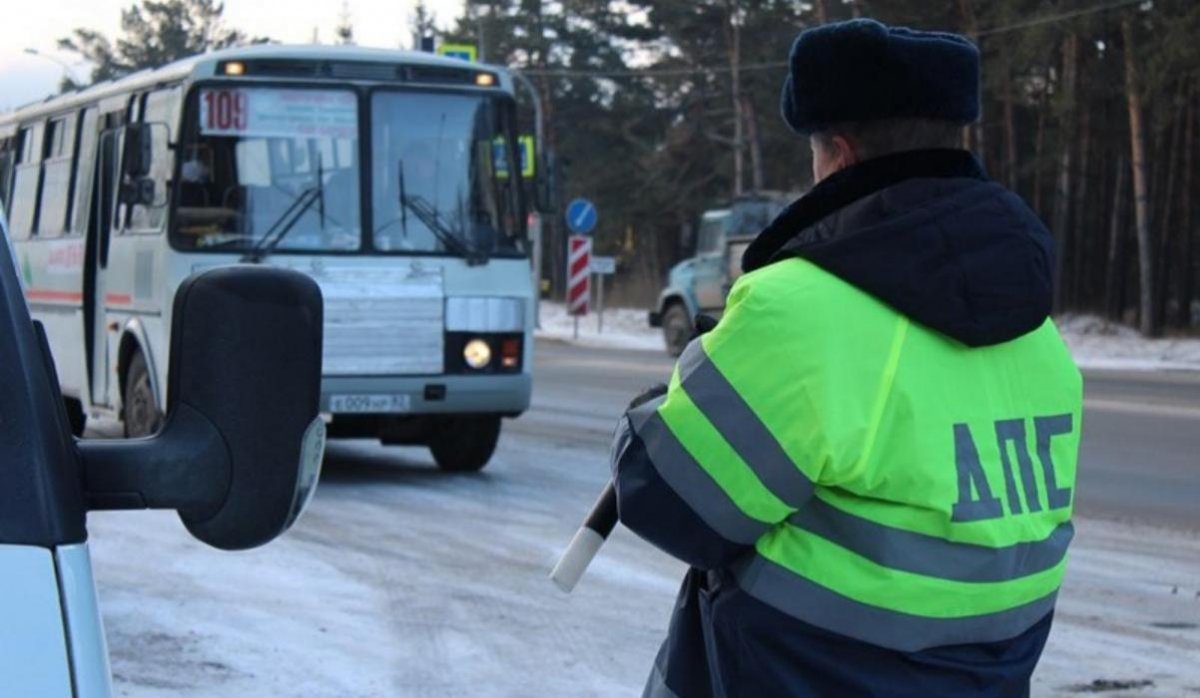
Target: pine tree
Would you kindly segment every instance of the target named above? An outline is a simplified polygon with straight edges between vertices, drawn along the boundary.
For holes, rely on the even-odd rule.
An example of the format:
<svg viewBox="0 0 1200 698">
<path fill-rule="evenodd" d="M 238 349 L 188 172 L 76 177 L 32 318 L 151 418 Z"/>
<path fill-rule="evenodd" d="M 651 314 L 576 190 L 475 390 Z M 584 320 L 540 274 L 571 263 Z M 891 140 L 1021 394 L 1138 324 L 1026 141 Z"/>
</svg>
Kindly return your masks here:
<svg viewBox="0 0 1200 698">
<path fill-rule="evenodd" d="M 121 36 L 113 40 L 94 30 L 79 27 L 70 36 L 59 39 L 58 48 L 76 53 L 94 65 L 91 75 L 92 82 L 115 78 L 145 68 L 152 68 L 207 51 L 240 44 L 266 42 L 265 38 L 251 38 L 239 31 L 226 28 L 222 21 L 224 4 L 215 0 L 141 0 L 121 12 Z"/>
</svg>

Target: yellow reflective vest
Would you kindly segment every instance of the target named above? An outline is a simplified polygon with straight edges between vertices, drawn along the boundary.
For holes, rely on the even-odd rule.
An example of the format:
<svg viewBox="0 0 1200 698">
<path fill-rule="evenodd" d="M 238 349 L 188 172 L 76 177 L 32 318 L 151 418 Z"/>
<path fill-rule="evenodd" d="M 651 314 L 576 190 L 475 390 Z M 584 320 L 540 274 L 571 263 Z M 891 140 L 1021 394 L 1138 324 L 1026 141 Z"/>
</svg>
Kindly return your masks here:
<svg viewBox="0 0 1200 698">
<path fill-rule="evenodd" d="M 1066 564 L 1082 409 L 1082 379 L 1052 321 L 1009 342 L 974 348 L 917 324 L 882 302 L 801 258 L 776 262 L 739 278 L 717 329 L 690 343 L 677 366 L 666 395 L 628 412 L 628 430 L 641 441 L 660 478 L 720 537 L 734 546 L 751 546 L 732 563 L 738 586 L 748 594 L 811 625 L 882 647 L 908 651 L 953 644 L 999 641 L 1022 633 L 1051 611 Z"/>
</svg>

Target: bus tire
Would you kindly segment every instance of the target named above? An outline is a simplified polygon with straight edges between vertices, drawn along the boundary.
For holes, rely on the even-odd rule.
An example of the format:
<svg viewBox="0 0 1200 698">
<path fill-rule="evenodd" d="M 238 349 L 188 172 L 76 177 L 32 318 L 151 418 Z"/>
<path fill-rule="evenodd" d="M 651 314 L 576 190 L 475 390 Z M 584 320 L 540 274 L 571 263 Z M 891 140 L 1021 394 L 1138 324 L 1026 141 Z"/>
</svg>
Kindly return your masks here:
<svg viewBox="0 0 1200 698">
<path fill-rule="evenodd" d="M 501 427 L 501 418 L 497 415 L 464 415 L 442 418 L 430 437 L 428 445 L 436 463 L 441 470 L 448 472 L 477 472 L 485 467 L 495 451 Z"/>
<path fill-rule="evenodd" d="M 72 435 L 77 437 L 81 437 L 86 427 L 86 415 L 83 408 L 81 400 L 69 397 L 64 397 L 64 401 L 69 425 Z"/>
<path fill-rule="evenodd" d="M 135 350 L 125 374 L 123 398 L 123 414 L 124 432 L 127 439 L 154 435 L 162 425 L 163 416 L 158 408 L 150 379 L 149 370 L 143 355 L 139 350 Z"/>
<path fill-rule="evenodd" d="M 672 302 L 662 315 L 662 327 L 666 351 L 672 357 L 680 356 L 693 334 L 693 325 L 686 308 L 682 303 Z"/>
</svg>

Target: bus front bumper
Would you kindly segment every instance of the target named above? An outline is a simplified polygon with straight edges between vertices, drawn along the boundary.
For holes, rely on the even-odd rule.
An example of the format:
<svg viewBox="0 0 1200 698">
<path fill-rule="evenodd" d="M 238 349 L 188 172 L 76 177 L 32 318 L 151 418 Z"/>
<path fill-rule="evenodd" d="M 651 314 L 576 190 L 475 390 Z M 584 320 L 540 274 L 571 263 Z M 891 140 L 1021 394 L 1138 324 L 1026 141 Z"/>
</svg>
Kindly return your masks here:
<svg viewBox="0 0 1200 698">
<path fill-rule="evenodd" d="M 528 409 L 531 400 L 532 376 L 528 373 L 497 375 L 379 376 L 323 376 L 320 404 L 321 412 L 335 414 L 374 414 L 389 413 L 398 415 L 443 414 L 498 414 L 515 417 Z"/>
</svg>

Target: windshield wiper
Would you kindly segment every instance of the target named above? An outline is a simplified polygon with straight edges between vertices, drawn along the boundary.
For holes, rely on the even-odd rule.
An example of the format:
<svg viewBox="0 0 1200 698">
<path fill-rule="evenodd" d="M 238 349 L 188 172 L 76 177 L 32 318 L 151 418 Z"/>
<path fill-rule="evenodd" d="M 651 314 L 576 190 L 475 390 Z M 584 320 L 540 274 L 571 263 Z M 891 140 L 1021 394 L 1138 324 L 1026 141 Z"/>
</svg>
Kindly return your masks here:
<svg viewBox="0 0 1200 698">
<path fill-rule="evenodd" d="M 258 244 L 241 258 L 242 262 L 259 262 L 274 250 L 315 202 L 317 203 L 321 230 L 325 230 L 325 202 L 323 168 L 321 154 L 317 153 L 317 175 L 315 184 L 303 190 L 271 225 Z M 278 228 L 278 232 L 271 235 Z"/>
<path fill-rule="evenodd" d="M 240 261 L 256 263 L 261 262 L 266 256 L 272 252 L 296 224 L 318 199 L 323 198 L 323 187 L 319 182 L 317 185 L 304 189 L 270 226 L 265 234 L 255 246 L 242 257 Z"/>
<path fill-rule="evenodd" d="M 406 209 L 411 211 L 438 239 L 446 248 L 456 252 L 464 257 L 469 266 L 484 264 L 488 261 L 485 253 L 454 233 L 443 221 L 439 213 L 429 202 L 419 195 L 407 196 L 402 193 L 401 198 L 402 211 Z"/>
<path fill-rule="evenodd" d="M 404 163 L 402 159 L 398 162 L 398 182 L 400 201 L 400 216 L 402 231 L 406 242 L 408 237 L 407 222 L 407 213 L 408 207 L 405 203 L 407 199 L 405 184 L 405 180 Z"/>
</svg>

